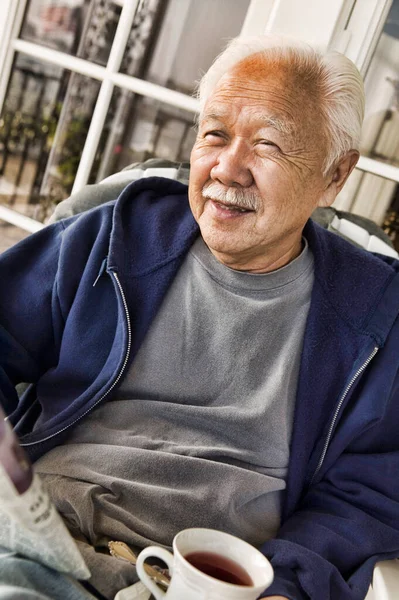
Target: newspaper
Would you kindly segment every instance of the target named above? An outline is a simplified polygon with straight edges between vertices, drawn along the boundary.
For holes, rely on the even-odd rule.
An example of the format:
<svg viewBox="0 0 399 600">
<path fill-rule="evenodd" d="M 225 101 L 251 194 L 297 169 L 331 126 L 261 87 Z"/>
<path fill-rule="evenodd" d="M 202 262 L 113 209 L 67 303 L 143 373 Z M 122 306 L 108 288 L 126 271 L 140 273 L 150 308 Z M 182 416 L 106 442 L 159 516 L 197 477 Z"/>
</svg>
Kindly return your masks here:
<svg viewBox="0 0 399 600">
<path fill-rule="evenodd" d="M 18 440 L 0 407 L 0 545 L 61 572 L 71 575 L 78 579 L 89 579 L 90 572 L 73 539 L 52 502 L 44 485 L 38 475 L 34 473 L 33 468 L 26 454 L 19 444 Z"/>
</svg>

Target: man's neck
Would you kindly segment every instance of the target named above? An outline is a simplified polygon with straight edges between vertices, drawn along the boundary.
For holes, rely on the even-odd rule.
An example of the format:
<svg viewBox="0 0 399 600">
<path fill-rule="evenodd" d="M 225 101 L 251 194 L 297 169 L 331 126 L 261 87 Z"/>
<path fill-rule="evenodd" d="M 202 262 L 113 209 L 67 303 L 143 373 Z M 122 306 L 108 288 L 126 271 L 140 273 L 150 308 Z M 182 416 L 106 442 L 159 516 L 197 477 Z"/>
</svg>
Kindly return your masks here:
<svg viewBox="0 0 399 600">
<path fill-rule="evenodd" d="M 303 246 L 302 239 L 280 252 L 270 252 L 270 254 L 253 257 L 247 257 L 244 255 L 237 256 L 230 254 L 226 254 L 216 251 L 209 247 L 209 249 L 218 261 L 229 268 L 254 274 L 260 274 L 275 271 L 285 266 L 298 257 L 302 250 Z"/>
</svg>

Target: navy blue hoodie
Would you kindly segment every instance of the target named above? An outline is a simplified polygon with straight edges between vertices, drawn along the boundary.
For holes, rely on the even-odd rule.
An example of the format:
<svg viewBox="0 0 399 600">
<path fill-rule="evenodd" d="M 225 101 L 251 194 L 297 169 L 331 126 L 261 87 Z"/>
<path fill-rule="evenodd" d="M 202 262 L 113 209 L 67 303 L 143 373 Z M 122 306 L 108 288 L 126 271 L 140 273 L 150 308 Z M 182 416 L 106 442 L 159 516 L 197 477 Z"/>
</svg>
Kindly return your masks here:
<svg viewBox="0 0 399 600">
<path fill-rule="evenodd" d="M 315 259 L 315 279 L 306 330 L 299 378 L 282 525 L 277 538 L 265 542 L 262 551 L 271 559 L 276 577 L 267 595 L 279 594 L 293 600 L 364 600 L 376 561 L 399 556 L 399 396 L 398 392 L 399 340 L 399 262 L 360 250 L 309 221 L 304 232 Z M 187 187 L 175 181 L 148 177 L 125 188 L 118 200 L 43 229 L 4 253 L 0 261 L 0 400 L 32 460 L 62 442 L 66 431 L 114 392 L 138 350 L 170 284 L 199 232 L 187 202 Z M 14 387 L 20 381 L 33 383 L 19 400 Z"/>
</svg>

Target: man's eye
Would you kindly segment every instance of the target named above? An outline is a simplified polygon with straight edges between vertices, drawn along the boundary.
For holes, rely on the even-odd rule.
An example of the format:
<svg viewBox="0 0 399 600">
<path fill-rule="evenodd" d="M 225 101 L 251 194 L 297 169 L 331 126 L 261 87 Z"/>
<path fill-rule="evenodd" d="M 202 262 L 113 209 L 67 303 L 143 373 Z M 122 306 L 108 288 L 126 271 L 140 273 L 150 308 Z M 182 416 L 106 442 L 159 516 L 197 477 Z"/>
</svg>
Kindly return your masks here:
<svg viewBox="0 0 399 600">
<path fill-rule="evenodd" d="M 276 150 L 280 151 L 280 147 L 274 142 L 273 142 L 270 140 L 260 140 L 259 144 L 272 150 Z"/>
<path fill-rule="evenodd" d="M 222 132 L 215 130 L 211 130 L 213 131 L 208 131 L 204 133 L 204 137 L 208 139 L 218 138 L 219 139 L 223 137 L 223 136 Z"/>
</svg>

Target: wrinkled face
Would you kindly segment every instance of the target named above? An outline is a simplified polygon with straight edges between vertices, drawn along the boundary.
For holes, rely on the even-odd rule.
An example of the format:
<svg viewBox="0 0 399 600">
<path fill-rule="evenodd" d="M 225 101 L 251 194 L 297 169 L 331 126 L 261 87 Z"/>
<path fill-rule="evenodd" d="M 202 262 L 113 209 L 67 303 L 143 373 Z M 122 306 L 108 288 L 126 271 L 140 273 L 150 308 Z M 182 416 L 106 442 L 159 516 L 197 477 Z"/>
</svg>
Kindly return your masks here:
<svg viewBox="0 0 399 600">
<path fill-rule="evenodd" d="M 205 242 L 219 261 L 233 268 L 255 272 L 265 272 L 281 267 L 300 253 L 302 230 L 311 213 L 317 206 L 331 203 L 328 180 L 322 173 L 326 152 L 326 143 L 322 120 L 315 95 L 306 90 L 285 65 L 268 63 L 256 56 L 245 60 L 224 76 L 207 102 L 200 121 L 198 136 L 192 151 L 189 191 L 190 206 Z"/>
</svg>

